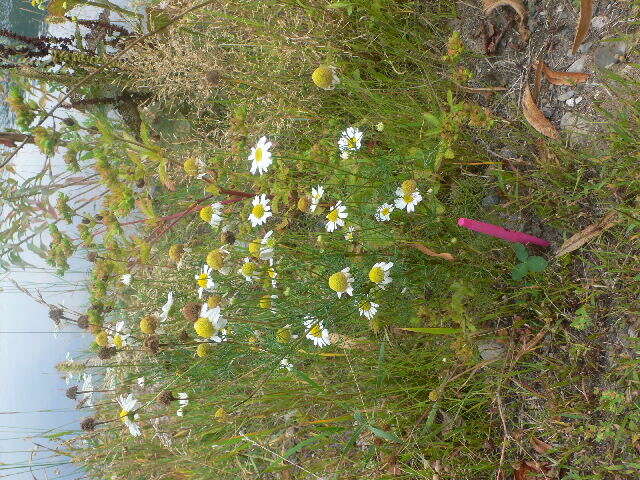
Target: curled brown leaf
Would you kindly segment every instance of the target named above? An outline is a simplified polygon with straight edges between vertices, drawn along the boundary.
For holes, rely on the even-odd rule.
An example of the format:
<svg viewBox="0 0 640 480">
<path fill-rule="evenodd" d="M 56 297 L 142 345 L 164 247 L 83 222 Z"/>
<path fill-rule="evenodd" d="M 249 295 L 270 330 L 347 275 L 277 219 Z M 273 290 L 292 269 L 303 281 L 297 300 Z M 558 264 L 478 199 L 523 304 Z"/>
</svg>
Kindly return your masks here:
<svg viewBox="0 0 640 480">
<path fill-rule="evenodd" d="M 518 24 L 518 29 L 523 41 L 527 41 L 530 35 L 530 32 L 527 27 L 526 22 L 528 12 L 525 6 L 521 0 L 483 0 L 485 15 L 502 6 L 507 6 L 515 10 L 519 17 Z"/>
<path fill-rule="evenodd" d="M 614 210 L 597 222 L 587 227 L 581 231 L 575 234 L 565 241 L 556 253 L 556 258 L 576 250 L 608 229 L 620 222 L 620 219 Z"/>
<path fill-rule="evenodd" d="M 586 73 L 578 72 L 566 72 L 553 70 L 548 67 L 544 62 L 540 61 L 538 65 L 544 75 L 551 84 L 558 85 L 572 85 L 585 82 L 589 79 L 590 75 Z"/>
<path fill-rule="evenodd" d="M 522 101 L 522 107 L 523 113 L 528 122 L 540 133 L 548 137 L 555 139 L 560 138 L 557 130 L 549 120 L 543 114 L 534 101 L 529 85 L 525 85 Z"/>
<path fill-rule="evenodd" d="M 572 53 L 575 54 L 585 38 L 589 30 L 593 13 L 593 0 L 581 0 L 579 21 L 576 30 L 572 49 Z"/>
<path fill-rule="evenodd" d="M 432 250 L 427 247 L 423 244 L 416 242 L 408 242 L 407 245 L 411 246 L 417 249 L 423 253 L 429 256 L 435 257 L 442 258 L 449 261 L 454 261 L 455 257 L 448 253 L 439 253 Z"/>
<path fill-rule="evenodd" d="M 553 447 L 549 444 L 543 441 L 542 441 L 535 437 L 531 437 L 531 444 L 533 448 L 537 453 L 542 454 L 546 453 L 548 451 Z"/>
</svg>

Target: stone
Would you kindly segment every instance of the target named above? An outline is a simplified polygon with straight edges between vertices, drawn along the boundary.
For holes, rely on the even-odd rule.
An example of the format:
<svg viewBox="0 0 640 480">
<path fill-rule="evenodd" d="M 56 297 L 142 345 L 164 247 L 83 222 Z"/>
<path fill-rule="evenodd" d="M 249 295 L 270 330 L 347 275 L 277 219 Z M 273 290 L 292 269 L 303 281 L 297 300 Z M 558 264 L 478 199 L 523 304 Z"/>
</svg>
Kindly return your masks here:
<svg viewBox="0 0 640 480">
<path fill-rule="evenodd" d="M 570 89 L 565 92 L 557 96 L 558 101 L 565 102 L 575 96 L 576 93 L 575 90 Z"/>
<path fill-rule="evenodd" d="M 500 357 L 504 354 L 506 349 L 504 345 L 495 341 L 487 340 L 478 343 L 477 347 L 481 358 L 487 361 L 493 360 Z"/>
<path fill-rule="evenodd" d="M 573 107 L 579 104 L 583 99 L 582 95 L 577 97 L 568 99 L 566 102 L 566 103 L 568 106 Z"/>
<path fill-rule="evenodd" d="M 569 131 L 576 133 L 587 134 L 588 130 L 589 122 L 581 116 L 571 112 L 567 112 L 560 118 L 560 127 Z"/>
<path fill-rule="evenodd" d="M 618 62 L 623 61 L 628 47 L 625 42 L 607 42 L 596 49 L 594 53 L 594 60 L 597 66 L 601 68 L 609 68 Z"/>
<path fill-rule="evenodd" d="M 607 26 L 608 20 L 607 16 L 600 15 L 592 18 L 591 23 L 591 27 L 595 28 L 596 29 L 601 29 L 605 27 L 606 24 Z"/>
<path fill-rule="evenodd" d="M 593 45 L 593 42 L 588 42 L 581 44 L 577 51 L 580 53 L 585 53 L 589 51 Z"/>
<path fill-rule="evenodd" d="M 585 67 L 588 57 L 587 55 L 581 55 L 580 57 L 575 60 L 567 70 L 569 72 L 583 72 L 585 68 Z"/>
<path fill-rule="evenodd" d="M 608 68 L 614 65 L 619 61 L 619 57 L 617 53 L 609 46 L 602 46 L 595 50 L 594 56 L 594 60 L 597 66 L 601 68 Z"/>
</svg>

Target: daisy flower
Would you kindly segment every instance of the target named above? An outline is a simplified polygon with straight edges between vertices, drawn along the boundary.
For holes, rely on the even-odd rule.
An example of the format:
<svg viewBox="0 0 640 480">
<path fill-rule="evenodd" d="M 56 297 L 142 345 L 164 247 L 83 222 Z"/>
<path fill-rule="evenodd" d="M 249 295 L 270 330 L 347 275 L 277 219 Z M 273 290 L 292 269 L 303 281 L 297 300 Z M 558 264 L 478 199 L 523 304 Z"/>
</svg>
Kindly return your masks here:
<svg viewBox="0 0 640 480">
<path fill-rule="evenodd" d="M 125 274 L 121 275 L 120 279 L 123 284 L 130 287 L 132 279 L 132 274 L 126 273 L 128 274 Z"/>
<path fill-rule="evenodd" d="M 374 317 L 380 304 L 368 301 L 364 301 L 366 302 L 361 303 L 359 307 L 359 311 L 360 315 L 365 317 L 370 320 Z"/>
<path fill-rule="evenodd" d="M 136 418 L 134 412 L 139 403 L 132 394 L 128 394 L 128 396 L 120 395 L 117 400 L 117 402 L 121 409 L 119 416 L 122 421 L 128 428 L 131 435 L 136 437 L 141 435 L 141 429 L 132 419 Z"/>
<path fill-rule="evenodd" d="M 339 200 L 331 209 L 326 216 L 327 221 L 326 226 L 327 231 L 331 232 L 335 231 L 338 227 L 344 226 L 345 223 L 344 220 L 348 215 L 346 211 L 346 206 L 342 204 Z"/>
<path fill-rule="evenodd" d="M 211 276 L 212 270 L 210 266 L 205 263 L 202 267 L 200 274 L 195 275 L 198 287 L 198 292 L 199 298 L 203 298 L 202 297 L 204 290 L 215 288 L 215 284 Z"/>
<path fill-rule="evenodd" d="M 318 187 L 312 188 L 311 199 L 311 203 L 309 207 L 310 212 L 314 212 L 319 204 L 319 203 L 322 198 L 324 194 L 324 187 L 320 185 L 316 186 Z"/>
<path fill-rule="evenodd" d="M 257 274 L 258 265 L 251 260 L 253 259 L 246 257 L 242 266 L 238 271 L 245 279 L 248 283 L 258 279 L 259 277 L 258 272 Z"/>
<path fill-rule="evenodd" d="M 379 207 L 378 208 L 375 215 L 376 220 L 381 222 L 390 220 L 390 215 L 393 210 L 394 210 L 394 206 L 388 203 L 384 203 Z"/>
<path fill-rule="evenodd" d="M 328 283 L 330 288 L 336 292 L 339 298 L 345 293 L 350 296 L 354 295 L 352 285 L 354 278 L 349 272 L 351 268 L 347 267 L 342 270 L 333 274 L 329 278 Z"/>
<path fill-rule="evenodd" d="M 220 330 L 224 328 L 228 323 L 226 319 L 221 315 L 221 310 L 219 306 L 214 307 L 210 308 L 207 303 L 204 303 L 201 308 L 200 314 L 200 318 L 204 318 L 208 320 L 214 328 L 216 330 Z"/>
<path fill-rule="evenodd" d="M 280 368 L 290 371 L 293 369 L 293 364 L 289 362 L 290 361 L 286 358 L 283 358 L 280 362 Z"/>
<path fill-rule="evenodd" d="M 184 408 L 189 404 L 188 394 L 184 392 L 180 392 L 179 394 L 178 392 L 178 397 L 179 407 L 176 413 L 177 416 L 183 416 L 184 412 Z"/>
<path fill-rule="evenodd" d="M 345 240 L 352 242 L 354 239 L 355 227 L 353 226 L 349 226 L 346 233 L 344 235 Z"/>
<path fill-rule="evenodd" d="M 261 174 L 266 172 L 273 161 L 271 152 L 268 150 L 272 147 L 272 142 L 269 142 L 266 137 L 262 136 L 258 141 L 255 147 L 252 147 L 248 160 L 252 162 L 250 169 L 251 174 Z"/>
<path fill-rule="evenodd" d="M 251 213 L 249 217 L 252 227 L 255 227 L 264 224 L 268 218 L 272 216 L 271 208 L 266 193 L 261 195 L 257 195 L 253 198 L 252 203 L 253 207 Z"/>
<path fill-rule="evenodd" d="M 358 129 L 354 127 L 350 127 L 341 133 L 341 137 L 338 142 L 338 146 L 341 152 L 345 153 L 349 153 L 354 152 L 360 149 L 362 145 L 363 132 Z"/>
<path fill-rule="evenodd" d="M 392 262 L 379 262 L 374 264 L 369 273 L 369 280 L 381 288 L 384 289 L 386 285 L 392 282 L 392 278 L 390 276 L 389 271 L 393 264 Z"/>
<path fill-rule="evenodd" d="M 145 384 L 145 377 L 140 377 L 137 379 L 137 383 L 139 387 L 144 388 Z"/>
<path fill-rule="evenodd" d="M 308 332 L 305 337 L 313 341 L 314 345 L 321 348 L 330 344 L 331 343 L 328 330 L 324 327 L 322 322 L 312 317 L 307 316 L 304 322 L 304 325 Z"/>
<path fill-rule="evenodd" d="M 264 260 L 270 260 L 273 256 L 275 241 L 271 237 L 274 231 L 270 231 L 265 234 L 263 238 L 249 243 L 248 248 L 250 253 L 253 257 L 258 258 Z"/>
<path fill-rule="evenodd" d="M 205 207 L 200 210 L 199 215 L 201 219 L 215 228 L 219 226 L 223 218 L 222 216 L 223 206 L 221 202 L 217 202 Z"/>
<path fill-rule="evenodd" d="M 167 300 L 165 304 L 161 307 L 161 311 L 160 316 L 161 321 L 165 321 L 168 319 L 169 313 L 174 303 L 173 292 L 169 291 L 167 295 Z"/>
<path fill-rule="evenodd" d="M 129 338 L 129 334 L 125 330 L 125 321 L 120 321 L 116 323 L 114 330 L 115 330 L 115 334 L 109 338 L 109 345 L 114 346 L 118 348 L 122 348 L 126 345 Z"/>
<path fill-rule="evenodd" d="M 399 209 L 405 209 L 406 207 L 407 212 L 413 212 L 417 204 L 422 201 L 422 197 L 420 193 L 416 190 L 412 192 L 405 192 L 402 188 L 398 188 L 395 193 L 396 193 L 397 197 L 395 200 L 395 206 Z"/>
</svg>

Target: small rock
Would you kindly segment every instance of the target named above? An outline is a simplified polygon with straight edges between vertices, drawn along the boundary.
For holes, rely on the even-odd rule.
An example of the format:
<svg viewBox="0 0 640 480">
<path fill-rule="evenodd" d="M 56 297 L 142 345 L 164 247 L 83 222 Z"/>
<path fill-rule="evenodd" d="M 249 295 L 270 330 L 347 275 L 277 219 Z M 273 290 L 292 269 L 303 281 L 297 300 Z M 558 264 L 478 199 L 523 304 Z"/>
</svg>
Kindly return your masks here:
<svg viewBox="0 0 640 480">
<path fill-rule="evenodd" d="M 606 46 L 602 46 L 597 49 L 594 54 L 594 60 L 597 66 L 601 68 L 608 68 L 616 64 L 619 60 L 619 55 L 612 46 L 608 45 Z"/>
<path fill-rule="evenodd" d="M 578 47 L 578 52 L 583 53 L 584 53 L 588 52 L 591 48 L 593 44 L 593 42 L 587 42 L 582 44 L 581 44 L 579 48 Z"/>
<path fill-rule="evenodd" d="M 494 194 L 493 194 L 485 196 L 482 200 L 481 203 L 484 208 L 488 208 L 499 204 L 502 203 L 503 199 L 500 195 Z"/>
<path fill-rule="evenodd" d="M 569 72 L 583 72 L 585 67 L 588 56 L 586 55 L 582 55 L 576 60 L 575 60 L 567 70 Z"/>
<path fill-rule="evenodd" d="M 573 107 L 579 104 L 583 99 L 583 97 L 579 96 L 580 97 L 573 98 L 569 98 L 566 102 L 567 105 L 571 107 Z"/>
<path fill-rule="evenodd" d="M 591 25 L 593 28 L 600 29 L 604 28 L 605 26 L 608 22 L 608 20 L 606 16 L 600 15 L 601 16 L 597 16 L 593 17 L 591 21 Z"/>
<path fill-rule="evenodd" d="M 552 117 L 556 109 L 555 109 L 553 105 L 549 104 L 545 104 L 545 105 L 541 107 L 541 110 L 547 118 L 548 118 Z"/>
<path fill-rule="evenodd" d="M 564 102 L 570 99 L 576 94 L 575 90 L 570 89 L 565 92 L 557 96 L 558 101 Z"/>
<path fill-rule="evenodd" d="M 505 346 L 502 344 L 495 341 L 484 341 L 478 343 L 477 347 L 480 355 L 483 360 L 493 360 L 503 355 L 505 351 Z"/>
</svg>

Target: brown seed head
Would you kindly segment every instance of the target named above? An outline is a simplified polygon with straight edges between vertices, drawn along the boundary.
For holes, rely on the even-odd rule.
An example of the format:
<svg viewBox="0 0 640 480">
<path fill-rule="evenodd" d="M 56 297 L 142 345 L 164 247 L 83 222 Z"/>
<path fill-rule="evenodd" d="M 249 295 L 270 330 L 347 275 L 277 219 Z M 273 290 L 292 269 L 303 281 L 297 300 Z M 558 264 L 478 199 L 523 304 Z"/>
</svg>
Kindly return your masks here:
<svg viewBox="0 0 640 480">
<path fill-rule="evenodd" d="M 117 348 L 116 347 L 112 347 L 104 346 L 106 347 L 101 347 L 99 351 L 98 352 L 98 357 L 103 360 L 109 359 L 110 358 L 114 356 L 117 352 Z"/>
<path fill-rule="evenodd" d="M 194 302 L 189 302 L 181 310 L 185 318 L 190 321 L 195 322 L 199 317 L 200 312 L 201 308 L 201 304 Z"/>
<path fill-rule="evenodd" d="M 66 397 L 72 400 L 76 400 L 78 392 L 78 386 L 73 386 L 69 388 L 68 388 L 65 393 Z"/>
<path fill-rule="evenodd" d="M 94 430 L 97 423 L 96 420 L 92 417 L 88 417 L 84 419 L 83 419 L 80 424 L 82 430 L 85 431 L 92 431 Z"/>
<path fill-rule="evenodd" d="M 175 398 L 172 393 L 171 391 L 162 391 L 158 397 L 158 402 L 163 405 L 169 405 L 171 402 L 175 400 Z"/>
</svg>

